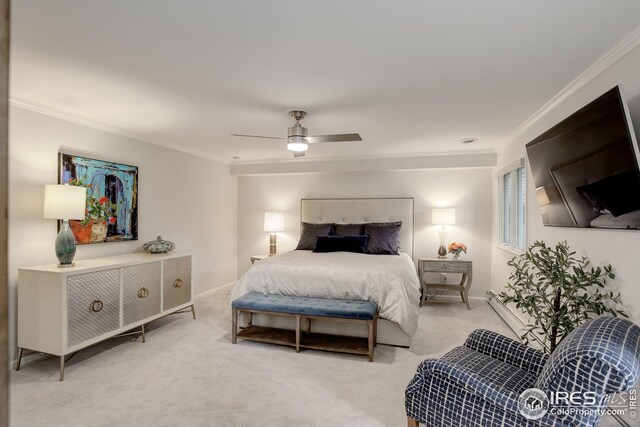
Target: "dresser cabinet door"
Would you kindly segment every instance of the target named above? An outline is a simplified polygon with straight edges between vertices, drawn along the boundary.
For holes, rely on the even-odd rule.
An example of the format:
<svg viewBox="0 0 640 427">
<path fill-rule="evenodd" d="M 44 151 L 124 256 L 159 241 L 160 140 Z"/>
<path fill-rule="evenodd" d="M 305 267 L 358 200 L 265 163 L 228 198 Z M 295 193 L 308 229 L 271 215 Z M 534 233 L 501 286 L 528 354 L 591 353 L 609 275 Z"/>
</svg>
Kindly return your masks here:
<svg viewBox="0 0 640 427">
<path fill-rule="evenodd" d="M 67 338 L 68 346 L 72 346 L 119 328 L 120 269 L 106 270 L 69 276 L 67 282 L 68 337 Z"/>
<path fill-rule="evenodd" d="M 175 258 L 163 261 L 163 309 L 167 310 L 190 301 L 191 299 L 191 256 Z"/>
<path fill-rule="evenodd" d="M 124 326 L 157 314 L 161 312 L 161 261 L 123 267 L 122 272 L 123 296 L 123 318 Z"/>
</svg>

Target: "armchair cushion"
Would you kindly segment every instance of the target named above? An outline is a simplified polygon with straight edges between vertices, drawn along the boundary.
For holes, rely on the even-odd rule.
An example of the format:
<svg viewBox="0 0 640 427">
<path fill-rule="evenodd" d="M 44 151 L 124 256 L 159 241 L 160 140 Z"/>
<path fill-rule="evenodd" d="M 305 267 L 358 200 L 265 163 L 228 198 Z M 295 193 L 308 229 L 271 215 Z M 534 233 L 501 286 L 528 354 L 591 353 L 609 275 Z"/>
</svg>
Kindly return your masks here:
<svg viewBox="0 0 640 427">
<path fill-rule="evenodd" d="M 468 348 L 527 371 L 538 376 L 548 360 L 548 356 L 519 342 L 489 330 L 478 329 L 472 332 L 467 339 L 464 345 Z"/>
<path fill-rule="evenodd" d="M 465 347 L 457 347 L 439 359 L 428 359 L 421 363 L 414 378 L 407 387 L 405 395 L 405 405 L 407 415 L 424 423 L 428 413 L 429 426 L 451 426 L 455 425 L 474 426 L 503 426 L 520 427 L 540 424 L 529 424 L 518 412 L 518 399 L 521 392 L 533 386 L 537 376 L 516 367 Z M 464 400 L 465 405 L 459 408 L 455 405 Z"/>
<path fill-rule="evenodd" d="M 536 380 L 536 376 L 517 367 L 464 347 L 456 347 L 439 359 L 429 359 L 422 362 L 417 370 L 424 375 L 436 375 L 455 382 L 461 387 L 492 402 L 498 406 L 510 410 L 517 410 L 517 401 L 520 393 L 528 388 L 533 387 Z"/>
</svg>

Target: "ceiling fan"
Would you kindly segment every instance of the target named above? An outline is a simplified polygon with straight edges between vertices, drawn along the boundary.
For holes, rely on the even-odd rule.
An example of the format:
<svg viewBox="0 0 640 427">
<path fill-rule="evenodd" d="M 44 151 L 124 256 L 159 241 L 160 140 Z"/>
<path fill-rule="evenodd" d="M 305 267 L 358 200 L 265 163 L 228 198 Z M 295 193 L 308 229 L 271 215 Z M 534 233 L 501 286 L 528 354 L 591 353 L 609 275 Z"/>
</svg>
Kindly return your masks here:
<svg viewBox="0 0 640 427">
<path fill-rule="evenodd" d="M 304 119 L 307 113 L 301 110 L 293 110 L 288 113 L 296 123 L 291 127 L 288 128 L 288 138 L 255 135 L 235 134 L 229 134 L 233 136 L 272 139 L 287 140 L 287 149 L 293 152 L 294 157 L 302 157 L 308 149 L 309 144 L 317 143 L 336 142 L 346 142 L 363 141 L 358 133 L 308 136 L 308 130 L 300 124 L 300 120 Z"/>
</svg>

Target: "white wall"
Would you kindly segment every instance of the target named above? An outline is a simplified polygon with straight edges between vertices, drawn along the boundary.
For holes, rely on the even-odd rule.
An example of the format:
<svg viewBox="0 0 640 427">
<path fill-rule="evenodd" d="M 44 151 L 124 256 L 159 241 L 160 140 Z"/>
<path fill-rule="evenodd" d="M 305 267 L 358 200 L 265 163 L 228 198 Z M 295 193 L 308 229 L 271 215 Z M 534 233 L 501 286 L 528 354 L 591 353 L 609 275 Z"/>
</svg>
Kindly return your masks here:
<svg viewBox="0 0 640 427">
<path fill-rule="evenodd" d="M 539 239 L 551 244 L 565 239 L 581 255 L 587 256 L 595 265 L 611 263 L 618 278 L 612 284 L 619 286 L 626 309 L 637 323 L 640 323 L 640 288 L 638 280 L 640 276 L 640 264 L 637 259 L 640 252 L 640 231 L 611 230 L 544 227 L 535 197 L 533 180 L 529 172 L 528 178 L 527 215 L 527 237 L 529 244 Z M 640 47 L 636 47 L 622 59 L 549 111 L 513 140 L 499 154 L 497 168 L 525 155 L 525 144 L 577 110 L 616 85 L 621 84 L 630 110 L 636 135 L 639 135 L 640 127 Z M 497 231 L 494 223 L 492 255 L 492 290 L 501 291 L 507 282 L 510 269 L 505 263 L 514 255 L 496 247 L 497 239 Z M 497 203 L 494 183 L 494 214 Z"/>
<path fill-rule="evenodd" d="M 450 227 L 447 241 L 457 240 L 468 244 L 469 252 L 463 257 L 473 260 L 473 280 L 470 292 L 471 296 L 484 296 L 489 287 L 490 280 L 491 224 L 491 170 L 487 168 L 470 169 L 449 169 L 406 171 L 321 173 L 280 175 L 240 176 L 238 183 L 238 276 L 249 268 L 251 255 L 268 253 L 268 234 L 262 231 L 264 212 L 274 210 L 283 212 L 285 216 L 285 232 L 278 235 L 278 253 L 295 249 L 299 238 L 300 198 L 326 197 L 415 197 L 415 256 L 436 256 L 439 240 L 436 226 L 431 225 L 431 207 L 456 207 L 456 225 Z"/>
<path fill-rule="evenodd" d="M 236 260 L 237 178 L 229 175 L 229 166 L 178 151 L 83 126 L 13 106 L 10 110 L 9 157 L 9 183 L 10 187 L 9 236 L 10 352 L 15 348 L 15 305 L 18 267 L 57 262 L 54 250 L 54 242 L 57 232 L 56 221 L 42 219 L 44 184 L 57 183 L 59 151 L 139 166 L 139 194 L 138 241 L 108 243 L 77 246 L 76 260 L 139 251 L 144 242 L 154 239 L 159 235 L 176 243 L 176 251 L 190 251 L 193 255 L 193 280 L 195 292 L 200 293 L 236 280 Z"/>
</svg>

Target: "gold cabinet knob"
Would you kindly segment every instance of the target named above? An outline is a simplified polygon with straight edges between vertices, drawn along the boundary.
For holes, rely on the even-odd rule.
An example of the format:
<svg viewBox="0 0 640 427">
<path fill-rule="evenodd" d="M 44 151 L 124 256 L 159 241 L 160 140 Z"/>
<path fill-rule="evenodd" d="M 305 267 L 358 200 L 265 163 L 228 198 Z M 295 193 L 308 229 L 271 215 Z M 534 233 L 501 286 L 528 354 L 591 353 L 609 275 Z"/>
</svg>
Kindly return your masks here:
<svg viewBox="0 0 640 427">
<path fill-rule="evenodd" d="M 176 279 L 174 283 L 174 287 L 179 288 L 183 286 L 183 282 L 182 279 L 178 278 L 179 279 Z"/>
<path fill-rule="evenodd" d="M 147 288 L 143 287 L 137 293 L 138 298 L 145 298 L 149 296 L 149 291 Z"/>
<path fill-rule="evenodd" d="M 93 312 L 99 312 L 103 309 L 103 305 L 102 301 L 98 300 L 95 300 L 91 303 L 90 308 Z"/>
</svg>

